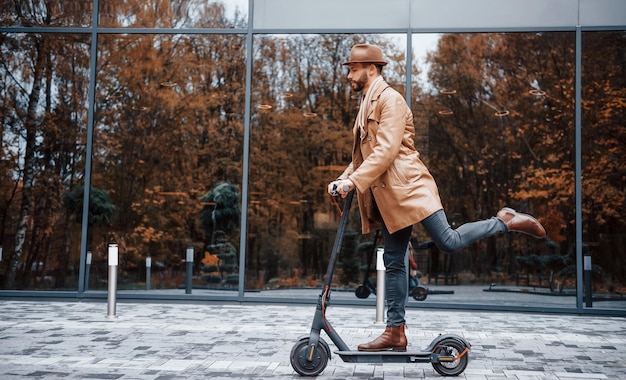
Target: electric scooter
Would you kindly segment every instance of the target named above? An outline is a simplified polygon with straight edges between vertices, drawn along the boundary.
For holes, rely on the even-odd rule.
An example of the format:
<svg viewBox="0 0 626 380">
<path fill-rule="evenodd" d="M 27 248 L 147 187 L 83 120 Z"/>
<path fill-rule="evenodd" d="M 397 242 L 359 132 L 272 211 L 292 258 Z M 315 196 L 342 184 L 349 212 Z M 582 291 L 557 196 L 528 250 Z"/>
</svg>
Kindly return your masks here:
<svg viewBox="0 0 626 380">
<path fill-rule="evenodd" d="M 290 354 L 291 365 L 297 373 L 303 376 L 317 376 L 325 369 L 331 356 L 330 346 L 320 335 L 322 329 L 332 341 L 339 350 L 335 352 L 344 362 L 355 363 L 431 363 L 435 371 L 444 376 L 457 376 L 462 373 L 468 365 L 470 344 L 462 337 L 452 334 L 445 334 L 437 336 L 423 351 L 408 351 L 404 352 L 390 351 L 364 352 L 351 350 L 326 318 L 325 314 L 329 304 L 332 278 L 341 247 L 345 228 L 347 223 L 354 190 L 351 190 L 346 197 L 325 280 L 322 291 L 319 297 L 311 328 L 309 335 L 301 336 L 293 347 Z"/>
</svg>

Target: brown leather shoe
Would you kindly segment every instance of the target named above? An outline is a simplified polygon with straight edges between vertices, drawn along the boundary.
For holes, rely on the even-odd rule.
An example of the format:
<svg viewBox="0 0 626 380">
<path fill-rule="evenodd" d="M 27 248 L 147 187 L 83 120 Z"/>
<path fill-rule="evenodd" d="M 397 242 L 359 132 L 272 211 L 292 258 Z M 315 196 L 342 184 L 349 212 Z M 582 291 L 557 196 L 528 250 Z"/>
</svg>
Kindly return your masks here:
<svg viewBox="0 0 626 380">
<path fill-rule="evenodd" d="M 403 324 L 399 326 L 386 327 L 385 331 L 376 339 L 368 343 L 358 345 L 358 351 L 384 351 L 389 350 L 402 352 L 406 352 L 407 342 L 404 330 L 405 330 L 405 325 Z"/>
<path fill-rule="evenodd" d="M 533 217 L 531 215 L 520 213 L 510 208 L 506 207 L 497 212 L 497 217 L 502 220 L 507 226 L 509 232 L 519 232 L 527 234 L 537 238 L 546 238 L 546 232 L 543 226 Z"/>
</svg>

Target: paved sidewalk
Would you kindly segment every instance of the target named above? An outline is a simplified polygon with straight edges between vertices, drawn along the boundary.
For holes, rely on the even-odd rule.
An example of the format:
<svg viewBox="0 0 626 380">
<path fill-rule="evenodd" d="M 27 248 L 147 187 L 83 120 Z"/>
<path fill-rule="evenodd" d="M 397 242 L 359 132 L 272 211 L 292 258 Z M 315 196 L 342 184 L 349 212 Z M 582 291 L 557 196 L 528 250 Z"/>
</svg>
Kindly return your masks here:
<svg viewBox="0 0 626 380">
<path fill-rule="evenodd" d="M 170 303 L 118 303 L 116 318 L 106 318 L 107 305 L 103 302 L 62 302 L 0 301 L 0 379 L 155 379 L 287 379 L 300 378 L 291 367 L 289 354 L 297 338 L 308 333 L 315 305 L 210 303 L 194 304 Z M 407 313 L 409 348 L 423 348 L 440 333 L 454 333 L 465 337 L 472 345 L 469 366 L 459 379 L 585 379 L 626 379 L 626 319 L 617 317 L 409 309 Z M 394 379 L 405 378 L 428 379 L 441 378 L 429 364 L 363 364 L 345 363 L 335 354 L 319 379 Z M 326 316 L 351 348 L 373 338 L 383 331 L 384 325 L 374 323 L 376 310 L 372 307 L 331 306 Z M 324 334 L 333 352 L 335 347 Z"/>
</svg>

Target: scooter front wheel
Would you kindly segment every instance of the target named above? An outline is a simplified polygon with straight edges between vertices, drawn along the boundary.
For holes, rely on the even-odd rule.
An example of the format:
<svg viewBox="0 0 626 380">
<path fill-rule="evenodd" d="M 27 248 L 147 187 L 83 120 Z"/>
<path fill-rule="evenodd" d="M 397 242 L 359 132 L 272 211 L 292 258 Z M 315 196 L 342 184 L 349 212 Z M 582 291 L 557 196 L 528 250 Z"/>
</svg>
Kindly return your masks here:
<svg viewBox="0 0 626 380">
<path fill-rule="evenodd" d="M 290 358 L 293 369 L 299 374 L 303 376 L 317 376 L 324 370 L 327 365 L 330 355 L 328 347 L 320 338 L 320 344 L 314 348 L 313 354 L 309 361 L 309 337 L 303 337 L 294 346 L 291 351 Z"/>
<path fill-rule="evenodd" d="M 468 364 L 469 360 L 468 352 L 466 350 L 467 347 L 459 340 L 451 338 L 446 338 L 441 341 L 433 348 L 432 352 L 442 356 L 455 358 L 455 360 L 434 362 L 432 365 L 436 372 L 443 376 L 457 376 L 464 372 Z"/>
</svg>

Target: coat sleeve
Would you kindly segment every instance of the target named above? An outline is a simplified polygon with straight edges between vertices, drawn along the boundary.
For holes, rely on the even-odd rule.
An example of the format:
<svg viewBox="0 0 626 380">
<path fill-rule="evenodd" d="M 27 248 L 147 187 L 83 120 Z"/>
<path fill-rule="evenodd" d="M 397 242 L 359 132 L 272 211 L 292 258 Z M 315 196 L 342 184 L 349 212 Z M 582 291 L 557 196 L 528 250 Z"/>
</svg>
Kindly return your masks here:
<svg viewBox="0 0 626 380">
<path fill-rule="evenodd" d="M 365 158 L 363 162 L 349 177 L 358 189 L 363 192 L 373 185 L 376 179 L 386 172 L 398 155 L 401 147 L 406 125 L 406 110 L 407 106 L 405 101 L 399 93 L 393 91 L 386 96 L 379 97 L 377 106 L 380 107 L 380 119 L 378 123 L 377 133 L 372 137 L 375 139 L 372 152 Z M 374 121 L 367 120 L 369 123 Z"/>
<path fill-rule="evenodd" d="M 346 168 L 342 174 L 337 178 L 339 180 L 348 179 L 353 172 L 353 164 L 351 161 L 350 163 Z"/>
</svg>

